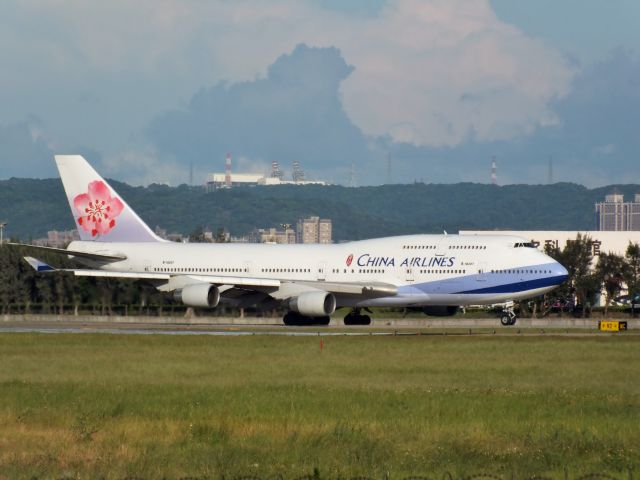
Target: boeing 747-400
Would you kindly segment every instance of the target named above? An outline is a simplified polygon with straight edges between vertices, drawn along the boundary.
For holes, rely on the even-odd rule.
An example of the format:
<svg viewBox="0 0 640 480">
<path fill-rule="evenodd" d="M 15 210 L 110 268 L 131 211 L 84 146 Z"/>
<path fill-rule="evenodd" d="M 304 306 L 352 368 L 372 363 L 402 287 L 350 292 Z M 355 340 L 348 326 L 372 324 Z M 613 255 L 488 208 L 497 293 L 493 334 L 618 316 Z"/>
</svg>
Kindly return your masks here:
<svg viewBox="0 0 640 480">
<path fill-rule="evenodd" d="M 286 325 L 325 324 L 338 307 L 347 307 L 351 309 L 344 319 L 345 324 L 369 324 L 371 320 L 363 311 L 369 307 L 403 307 L 423 310 L 426 314 L 439 316 L 454 315 L 460 306 L 503 303 L 535 297 L 550 291 L 566 280 L 568 270 L 524 239 L 512 236 L 438 235 L 408 235 L 324 245 L 316 244 L 296 244 L 292 245 L 228 243 L 207 244 L 177 243 L 160 239 L 95 170 L 80 155 L 57 155 L 55 159 L 81 240 L 72 242 L 67 249 L 36 247 L 68 255 L 87 268 L 67 269 L 77 276 L 118 277 L 149 281 L 160 291 L 173 293 L 174 298 L 191 307 L 214 308 L 222 303 L 243 307 L 271 308 L 281 306 L 286 310 L 283 320 Z M 56 269 L 32 257 L 25 257 L 36 270 L 52 272 Z M 502 319 L 505 324 L 515 324 L 515 316 L 511 312 Z"/>
</svg>

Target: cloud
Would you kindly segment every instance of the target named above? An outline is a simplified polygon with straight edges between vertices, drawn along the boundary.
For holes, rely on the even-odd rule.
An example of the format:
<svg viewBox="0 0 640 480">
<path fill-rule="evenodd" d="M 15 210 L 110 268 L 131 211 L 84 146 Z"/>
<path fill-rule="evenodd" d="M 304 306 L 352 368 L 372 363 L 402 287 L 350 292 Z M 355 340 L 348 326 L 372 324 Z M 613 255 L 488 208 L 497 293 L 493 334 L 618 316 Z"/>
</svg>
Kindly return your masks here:
<svg viewBox="0 0 640 480">
<path fill-rule="evenodd" d="M 42 122 L 36 118 L 31 118 L 26 121 L 12 124 L 0 125 L 0 178 L 20 177 L 27 178 L 49 178 L 54 176 L 55 170 L 53 159 L 53 153 L 49 146 L 44 134 Z"/>
<path fill-rule="evenodd" d="M 507 139 L 528 134 L 554 116 L 548 107 L 549 100 L 566 94 L 573 73 L 561 56 L 540 41 L 527 37 L 516 29 L 498 20 L 487 2 L 406 0 L 390 3 L 377 18 L 364 21 L 351 42 L 344 41 L 344 57 L 356 66 L 356 70 L 343 86 L 345 108 L 356 124 L 370 135 L 390 135 L 395 141 L 407 141 L 406 128 L 398 129 L 396 125 L 409 125 L 411 132 L 409 142 L 418 145 L 453 146 L 473 138 L 484 141 Z"/>
<path fill-rule="evenodd" d="M 549 103 L 557 121 L 538 128 L 530 134 L 507 140 L 484 141 L 474 138 L 453 147 L 421 147 L 405 143 L 394 144 L 389 137 L 378 139 L 378 149 L 391 151 L 398 176 L 406 181 L 415 178 L 438 182 L 452 182 L 464 180 L 489 182 L 491 156 L 496 155 L 498 163 L 498 175 L 500 183 L 547 183 L 549 158 L 553 161 L 554 180 L 581 183 L 591 187 L 614 183 L 640 183 L 640 172 L 637 155 L 640 150 L 640 138 L 637 134 L 637 126 L 640 122 L 640 60 L 636 55 L 617 49 L 604 60 L 586 69 L 575 77 L 569 93 Z"/>
<path fill-rule="evenodd" d="M 299 44 L 291 54 L 281 56 L 269 67 L 265 78 L 228 85 L 222 83 L 210 88 L 202 89 L 193 96 L 187 108 L 168 112 L 153 120 L 148 130 L 151 141 L 160 152 L 171 155 L 185 165 L 192 162 L 221 170 L 224 152 L 232 152 L 234 156 L 241 156 L 264 163 L 279 161 L 285 169 L 294 161 L 301 161 L 302 165 L 316 170 L 323 169 L 348 168 L 352 159 L 363 160 L 368 156 L 366 140 L 358 128 L 353 125 L 342 109 L 338 91 L 341 82 L 351 74 L 353 67 L 347 65 L 336 48 L 314 48 Z"/>
<path fill-rule="evenodd" d="M 188 180 L 189 162 L 201 173 L 220 169 L 228 149 L 250 169 L 267 168 L 274 158 L 286 169 L 295 158 L 312 174 L 346 184 L 353 160 L 359 185 L 387 180 L 387 152 L 392 152 L 393 181 L 429 181 L 488 180 L 491 155 L 497 155 L 501 181 L 545 182 L 548 157 L 553 155 L 557 178 L 595 184 L 614 179 L 633 179 L 638 119 L 637 59 L 624 51 L 582 71 L 546 43 L 498 19 L 487 0 L 391 0 L 345 8 L 345 3 L 332 0 L 242 0 L 236 1 L 156 0 L 69 3 L 62 0 L 27 0 L 8 5 L 0 18 L 0 42 L 16 47 L 0 50 L 0 61 L 8 74 L 0 76 L 0 128 L 16 158 L 29 158 L 30 172 L 52 172 L 51 150 L 70 152 L 77 144 L 90 145 L 105 170 L 132 182 Z M 24 126 L 15 119 L 26 118 L 32 111 L 44 120 L 39 125 Z M 2 177 L 8 173 L 8 153 L 2 153 Z"/>
<path fill-rule="evenodd" d="M 189 183 L 189 165 L 185 168 L 184 164 L 180 164 L 167 157 L 161 155 L 152 147 L 132 149 L 101 159 L 99 163 L 99 173 L 104 177 L 121 179 L 125 178 L 130 185 L 146 185 L 154 183 L 175 186 Z"/>
<path fill-rule="evenodd" d="M 340 87 L 345 109 L 351 121 L 367 135 L 389 135 L 396 140 L 431 146 L 456 145 L 472 137 L 482 140 L 506 139 L 529 133 L 553 117 L 547 106 L 550 99 L 566 94 L 572 71 L 556 51 L 496 18 L 488 0 L 390 0 L 367 8 L 363 2 L 353 8 L 337 8 L 337 3 L 314 0 L 240 1 L 155 0 L 66 3 L 60 0 L 26 0 L 8 7 L 0 22 L 0 39 L 19 48 L 0 51 L 0 59 L 7 70 L 24 72 L 22 76 L 7 75 L 0 78 L 0 99 L 4 105 L 39 112 L 64 141 L 79 143 L 90 139 L 95 148 L 112 149 L 115 142 L 124 143 L 132 131 L 140 130 L 150 118 L 187 100 L 198 88 L 226 81 L 232 84 L 264 76 L 273 60 L 301 43 L 323 47 L 336 46 L 355 70 Z M 24 92 L 18 99 L 2 98 L 2 91 Z"/>
</svg>

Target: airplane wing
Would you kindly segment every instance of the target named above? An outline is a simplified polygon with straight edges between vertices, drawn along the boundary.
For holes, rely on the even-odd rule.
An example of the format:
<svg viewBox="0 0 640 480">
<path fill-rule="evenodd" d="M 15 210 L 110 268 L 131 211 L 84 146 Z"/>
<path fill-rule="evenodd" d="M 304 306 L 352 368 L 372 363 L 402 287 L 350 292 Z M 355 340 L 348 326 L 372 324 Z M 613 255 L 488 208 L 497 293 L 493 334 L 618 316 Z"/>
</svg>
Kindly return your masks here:
<svg viewBox="0 0 640 480">
<path fill-rule="evenodd" d="M 33 257 L 25 257 L 26 261 L 38 272 L 69 272 L 77 276 L 105 277 L 148 280 L 155 280 L 156 288 L 161 291 L 170 292 L 198 283 L 209 283 L 220 287 L 221 295 L 230 297 L 255 293 L 281 300 L 295 296 L 308 291 L 323 291 L 341 295 L 363 295 L 371 298 L 397 295 L 397 289 L 396 285 L 376 282 L 337 282 L 294 280 L 282 280 L 266 278 L 213 275 L 183 274 L 175 274 L 144 272 L 130 272 L 84 269 L 57 269 Z"/>
<path fill-rule="evenodd" d="M 157 280 L 169 280 L 170 276 L 166 274 L 150 273 L 124 272 L 84 269 L 58 269 L 34 257 L 26 256 L 24 258 L 35 271 L 40 273 L 45 272 L 69 272 L 77 276 L 109 277 L 116 278 L 142 279 Z"/>
</svg>

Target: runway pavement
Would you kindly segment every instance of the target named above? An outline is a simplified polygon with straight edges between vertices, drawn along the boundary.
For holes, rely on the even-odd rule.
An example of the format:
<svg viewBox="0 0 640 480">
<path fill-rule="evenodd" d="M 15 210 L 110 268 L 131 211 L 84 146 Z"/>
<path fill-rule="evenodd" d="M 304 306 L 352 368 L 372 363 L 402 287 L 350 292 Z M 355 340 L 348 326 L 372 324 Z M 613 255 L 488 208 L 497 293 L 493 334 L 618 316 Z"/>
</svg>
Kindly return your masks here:
<svg viewBox="0 0 640 480">
<path fill-rule="evenodd" d="M 545 319 L 519 319 L 515 326 L 502 327 L 496 318 L 452 318 L 420 319 L 408 318 L 394 319 L 388 318 L 375 320 L 371 326 L 344 326 L 340 319 L 333 320 L 329 326 L 290 327 L 284 326 L 279 318 L 257 318 L 200 317 L 196 320 L 171 317 L 115 317 L 103 316 L 5 315 L 0 318 L 0 333 L 21 332 L 60 333 L 150 334 L 238 336 L 247 335 L 330 336 L 356 336 L 373 335 L 396 336 L 419 335 L 574 335 L 617 335 L 613 333 L 598 332 L 598 319 L 549 318 Z M 640 335 L 640 319 L 627 320 L 628 331 L 618 333 L 624 335 Z"/>
</svg>

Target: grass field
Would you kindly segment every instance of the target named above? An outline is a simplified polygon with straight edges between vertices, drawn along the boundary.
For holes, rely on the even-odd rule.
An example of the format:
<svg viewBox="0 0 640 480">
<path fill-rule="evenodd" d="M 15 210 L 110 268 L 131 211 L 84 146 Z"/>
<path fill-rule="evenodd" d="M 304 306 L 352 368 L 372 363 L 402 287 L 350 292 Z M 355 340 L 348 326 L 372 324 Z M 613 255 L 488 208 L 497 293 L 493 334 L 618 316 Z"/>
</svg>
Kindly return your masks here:
<svg viewBox="0 0 640 480">
<path fill-rule="evenodd" d="M 485 472 L 516 479 L 538 474 L 574 478 L 587 472 L 607 472 L 627 479 L 628 468 L 640 468 L 640 336 L 551 337 L 325 337 L 322 353 L 319 337 L 234 337 L 80 334 L 15 334 L 0 334 L 0 478 L 122 477 L 165 478 L 254 475 L 264 478 L 278 473 L 289 479 L 315 473 L 323 478 L 362 476 L 400 478 L 418 474 L 440 479 L 446 471 L 457 477 Z"/>
</svg>

